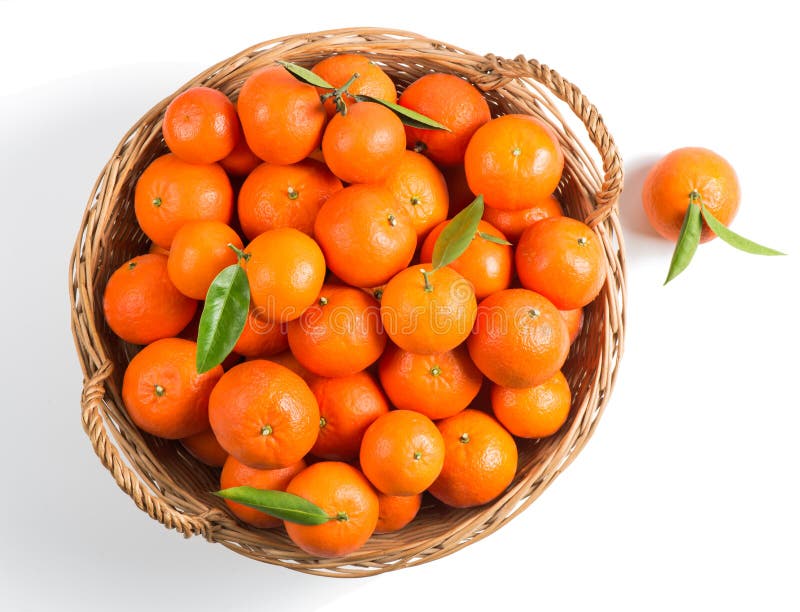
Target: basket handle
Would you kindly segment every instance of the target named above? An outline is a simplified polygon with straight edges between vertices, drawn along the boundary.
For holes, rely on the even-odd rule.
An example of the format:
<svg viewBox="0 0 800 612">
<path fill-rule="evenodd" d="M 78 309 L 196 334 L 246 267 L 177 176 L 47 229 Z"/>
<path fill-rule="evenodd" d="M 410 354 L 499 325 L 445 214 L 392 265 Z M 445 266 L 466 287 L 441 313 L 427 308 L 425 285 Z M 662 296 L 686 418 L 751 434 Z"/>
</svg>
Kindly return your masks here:
<svg viewBox="0 0 800 612">
<path fill-rule="evenodd" d="M 605 220 L 616 207 L 623 185 L 622 163 L 618 150 L 597 109 L 585 96 L 578 87 L 562 77 L 559 73 L 534 59 L 528 60 L 521 54 L 511 61 L 488 53 L 485 57 L 488 63 L 483 71 L 486 77 L 481 84 L 494 89 L 512 80 L 523 77 L 532 78 L 546 87 L 557 97 L 568 105 L 586 127 L 590 140 L 597 149 L 602 160 L 604 176 L 600 191 L 595 194 L 595 210 L 585 220 L 587 224 L 593 227 Z"/>
<path fill-rule="evenodd" d="M 105 396 L 105 382 L 112 372 L 112 363 L 106 360 L 92 377 L 84 382 L 81 400 L 81 418 L 83 427 L 90 439 L 94 450 L 99 459 L 112 475 L 118 486 L 133 499 L 137 507 L 168 528 L 174 529 L 188 538 L 193 535 L 202 535 L 208 540 L 212 540 L 216 527 L 211 515 L 220 511 L 213 508 L 202 514 L 195 516 L 189 516 L 179 512 L 153 495 L 142 484 L 139 476 L 125 464 L 114 444 L 110 443 L 100 408 Z"/>
</svg>

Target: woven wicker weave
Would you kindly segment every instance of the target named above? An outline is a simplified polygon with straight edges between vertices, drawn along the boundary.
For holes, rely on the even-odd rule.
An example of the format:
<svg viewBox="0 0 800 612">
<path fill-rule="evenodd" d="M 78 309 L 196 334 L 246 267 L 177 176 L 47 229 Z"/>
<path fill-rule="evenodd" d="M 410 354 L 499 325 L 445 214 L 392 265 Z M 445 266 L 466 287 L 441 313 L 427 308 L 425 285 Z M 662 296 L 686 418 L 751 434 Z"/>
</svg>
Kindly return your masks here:
<svg viewBox="0 0 800 612">
<path fill-rule="evenodd" d="M 419 516 L 401 532 L 373 537 L 361 550 L 345 559 L 316 560 L 296 548 L 282 530 L 257 530 L 240 525 L 209 492 L 218 488 L 218 472 L 199 464 L 178 444 L 140 433 L 127 416 L 120 396 L 121 378 L 128 360 L 137 349 L 117 339 L 102 319 L 102 295 L 109 276 L 124 261 L 146 250 L 149 242 L 137 227 L 133 210 L 133 192 L 137 178 L 150 161 L 167 150 L 161 136 L 161 119 L 171 96 L 155 105 L 123 138 L 100 175 L 90 197 L 70 263 L 70 286 L 73 332 L 84 375 L 81 418 L 95 452 L 122 490 L 149 516 L 187 536 L 199 534 L 254 559 L 314 574 L 348 577 L 376 574 L 441 558 L 497 530 L 533 502 L 578 453 L 592 434 L 612 389 L 623 344 L 625 289 L 624 253 L 616 207 L 622 183 L 621 159 L 598 111 L 577 88 L 548 67 L 520 56 L 512 60 L 476 55 L 450 45 L 406 32 L 359 28 L 300 35 L 258 44 L 208 69 L 178 90 L 200 85 L 216 87 L 235 98 L 245 79 L 255 70 L 281 59 L 309 66 L 333 52 L 369 53 L 402 87 L 429 71 L 449 72 L 463 76 L 484 91 L 494 114 L 521 112 L 541 117 L 557 131 L 567 162 L 558 195 L 568 214 L 592 224 L 604 246 L 610 272 L 601 295 L 586 310 L 583 328 L 564 369 L 575 396 L 569 420 L 558 434 L 543 441 L 520 442 L 520 468 L 516 478 L 502 496 L 486 506 L 462 510 L 446 508 L 426 498 Z"/>
</svg>

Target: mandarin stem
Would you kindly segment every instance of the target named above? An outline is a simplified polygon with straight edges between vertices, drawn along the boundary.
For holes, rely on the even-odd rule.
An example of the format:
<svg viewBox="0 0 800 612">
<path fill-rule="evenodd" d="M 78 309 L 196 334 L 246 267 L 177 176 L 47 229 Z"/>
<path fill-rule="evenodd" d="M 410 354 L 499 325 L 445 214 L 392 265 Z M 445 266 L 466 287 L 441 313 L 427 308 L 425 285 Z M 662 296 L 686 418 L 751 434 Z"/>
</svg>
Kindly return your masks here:
<svg viewBox="0 0 800 612">
<path fill-rule="evenodd" d="M 428 272 L 423 269 L 424 270 L 420 270 L 423 276 L 424 280 L 424 289 L 426 292 L 430 292 L 434 289 L 433 288 L 429 281 L 429 276 L 430 272 Z"/>
<path fill-rule="evenodd" d="M 321 95 L 320 99 L 323 103 L 330 98 L 333 98 L 336 111 L 343 115 L 343 116 L 347 114 L 347 106 L 344 100 L 344 95 L 355 80 L 360 76 L 358 72 L 355 72 L 344 85 L 331 91 Z"/>
<path fill-rule="evenodd" d="M 237 263 L 241 263 L 243 261 L 247 262 L 250 258 L 250 254 L 245 252 L 241 249 L 237 248 L 234 244 L 228 242 L 227 246 L 236 254 L 238 259 Z"/>
</svg>

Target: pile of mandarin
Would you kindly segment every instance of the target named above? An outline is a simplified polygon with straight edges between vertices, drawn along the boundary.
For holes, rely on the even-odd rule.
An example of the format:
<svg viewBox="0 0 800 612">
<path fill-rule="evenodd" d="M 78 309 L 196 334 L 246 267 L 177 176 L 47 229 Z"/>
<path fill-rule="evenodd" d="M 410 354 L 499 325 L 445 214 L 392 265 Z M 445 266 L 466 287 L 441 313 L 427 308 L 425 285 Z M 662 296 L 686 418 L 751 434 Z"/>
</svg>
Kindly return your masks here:
<svg viewBox="0 0 800 612">
<path fill-rule="evenodd" d="M 334 88 L 319 89 L 278 63 L 250 75 L 234 102 L 219 90 L 196 86 L 175 97 L 166 109 L 161 130 L 170 152 L 153 160 L 137 180 L 134 203 L 137 222 L 153 246 L 112 273 L 104 292 L 104 312 L 108 325 L 123 341 L 141 346 L 124 373 L 122 396 L 128 416 L 143 432 L 179 442 L 201 462 L 221 468 L 220 489 L 246 487 L 291 493 L 321 509 L 329 519 L 313 524 L 279 519 L 257 507 L 226 499 L 230 511 L 241 521 L 257 528 L 284 527 L 294 543 L 313 556 L 332 557 L 354 552 L 374 534 L 398 531 L 415 518 L 425 492 L 443 504 L 461 508 L 486 504 L 501 495 L 517 474 L 518 454 L 515 438 L 542 438 L 556 433 L 568 419 L 572 393 L 561 369 L 581 326 L 583 310 L 601 291 L 606 273 L 602 244 L 589 226 L 565 216 L 555 196 L 565 161 L 554 131 L 533 116 L 513 114 L 493 118 L 483 93 L 459 76 L 432 72 L 407 85 L 398 99 L 396 84 L 378 65 L 359 55 L 330 55 L 311 69 Z M 203 303 L 220 272 L 237 264 L 246 272 L 250 308 L 242 331 L 223 363 L 198 373 L 198 346 L 215 338 L 197 339 Z M 412 122 L 378 99 L 410 109 L 446 128 L 435 129 Z M 230 333 L 224 311 L 212 335 Z"/>
</svg>

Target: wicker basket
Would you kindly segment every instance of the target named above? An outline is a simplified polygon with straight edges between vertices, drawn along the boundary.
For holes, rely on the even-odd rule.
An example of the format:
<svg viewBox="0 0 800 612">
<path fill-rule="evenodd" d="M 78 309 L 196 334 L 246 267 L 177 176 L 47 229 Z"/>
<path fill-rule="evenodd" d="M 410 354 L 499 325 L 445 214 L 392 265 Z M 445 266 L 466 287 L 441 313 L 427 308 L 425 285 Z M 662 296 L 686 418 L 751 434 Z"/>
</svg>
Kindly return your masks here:
<svg viewBox="0 0 800 612">
<path fill-rule="evenodd" d="M 533 502 L 584 446 L 594 429 L 612 390 L 623 343 L 625 288 L 624 253 L 616 206 L 622 183 L 621 159 L 598 111 L 577 88 L 548 67 L 520 56 L 512 60 L 479 55 L 407 32 L 359 28 L 300 35 L 258 44 L 206 70 L 179 90 L 202 84 L 218 88 L 235 98 L 248 75 L 280 58 L 309 66 L 333 52 L 367 53 L 394 77 L 400 89 L 430 70 L 461 75 L 484 91 L 494 115 L 520 111 L 542 118 L 557 131 L 567 161 L 558 194 L 568 214 L 592 224 L 604 246 L 610 272 L 601 295 L 587 308 L 582 329 L 564 368 L 575 397 L 568 422 L 558 434 L 545 440 L 520 442 L 519 473 L 503 495 L 488 505 L 470 509 L 449 509 L 426 497 L 419 517 L 399 533 L 375 536 L 360 551 L 344 559 L 314 560 L 294 546 L 283 530 L 257 530 L 238 523 L 210 491 L 218 489 L 218 472 L 199 464 L 180 445 L 141 433 L 126 415 L 120 395 L 122 373 L 136 348 L 119 341 L 104 322 L 101 297 L 110 274 L 124 261 L 148 249 L 148 241 L 138 228 L 133 211 L 133 193 L 137 178 L 150 161 L 167 150 L 161 136 L 161 120 L 171 96 L 155 105 L 122 139 L 100 175 L 89 200 L 70 263 L 70 286 L 73 332 L 84 375 L 81 414 L 83 425 L 100 460 L 138 507 L 165 526 L 188 536 L 199 534 L 251 558 L 313 574 L 347 577 L 372 575 L 441 558 L 497 530 Z"/>
</svg>

